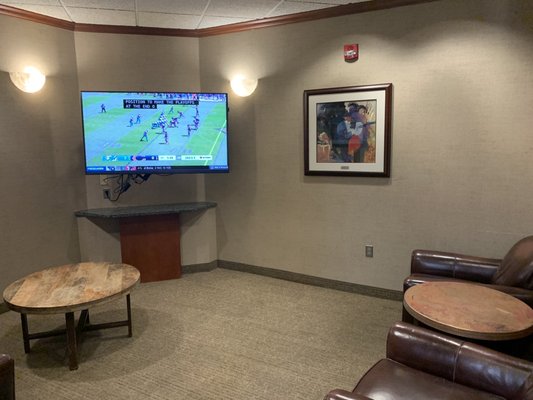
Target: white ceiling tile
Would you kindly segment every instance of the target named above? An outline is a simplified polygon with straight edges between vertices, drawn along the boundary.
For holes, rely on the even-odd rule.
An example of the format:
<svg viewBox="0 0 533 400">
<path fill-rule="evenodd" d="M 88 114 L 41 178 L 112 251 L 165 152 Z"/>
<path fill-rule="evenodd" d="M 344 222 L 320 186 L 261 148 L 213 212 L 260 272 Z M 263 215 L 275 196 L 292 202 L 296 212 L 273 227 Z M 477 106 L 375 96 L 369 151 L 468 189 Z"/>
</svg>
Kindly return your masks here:
<svg viewBox="0 0 533 400">
<path fill-rule="evenodd" d="M 23 9 L 32 12 L 64 20 L 73 22 L 69 16 L 65 11 L 63 7 L 59 6 L 54 6 L 32 5 L 25 5 Z M 12 6 L 17 7 L 16 4 Z M 4 4 L 6 3 L 1 3 Z"/>
<path fill-rule="evenodd" d="M 207 16 L 202 19 L 202 20 L 199 26 L 198 27 L 199 29 L 203 28 L 207 28 L 216 26 L 220 26 L 230 24 L 248 21 L 251 19 L 241 18 L 219 17 L 215 17 Z"/>
<path fill-rule="evenodd" d="M 128 10 L 135 11 L 135 4 L 134 0 L 104 0 L 106 1 L 98 0 L 62 0 L 63 5 L 67 7 L 88 8 L 95 9 L 118 10 Z"/>
<path fill-rule="evenodd" d="M 265 17 L 267 13 L 275 7 L 280 2 L 277 0 L 212 0 L 206 12 L 206 15 L 223 17 L 248 18 L 256 19 Z"/>
<path fill-rule="evenodd" d="M 138 25 L 146 27 L 155 27 L 177 29 L 196 29 L 200 20 L 200 16 L 171 14 L 152 13 L 140 12 L 138 15 Z"/>
<path fill-rule="evenodd" d="M 169 13 L 187 15 L 202 15 L 203 12 L 209 0 L 137 0 L 137 11 L 144 11 L 164 13 Z"/>
<path fill-rule="evenodd" d="M 310 11 L 327 8 L 332 6 L 326 6 L 323 4 L 312 3 L 306 2 L 284 2 L 271 13 L 267 16 L 271 17 L 285 15 Z"/>
<path fill-rule="evenodd" d="M 136 26 L 135 12 L 131 11 L 105 10 L 69 7 L 68 10 L 75 22 L 80 23 L 110 25 L 119 25 Z"/>
</svg>

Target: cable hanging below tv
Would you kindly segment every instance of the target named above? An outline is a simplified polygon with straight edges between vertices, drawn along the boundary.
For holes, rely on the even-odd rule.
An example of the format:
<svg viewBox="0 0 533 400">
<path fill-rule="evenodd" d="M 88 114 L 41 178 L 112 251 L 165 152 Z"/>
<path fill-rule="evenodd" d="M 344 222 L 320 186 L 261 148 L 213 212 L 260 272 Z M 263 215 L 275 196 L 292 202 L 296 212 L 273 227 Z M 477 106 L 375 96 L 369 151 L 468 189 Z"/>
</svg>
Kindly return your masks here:
<svg viewBox="0 0 533 400">
<path fill-rule="evenodd" d="M 228 118 L 228 93 L 154 92 L 81 91 L 82 122 L 83 130 L 85 165 L 85 173 L 89 175 L 140 174 L 217 173 L 229 173 L 227 128 Z"/>
</svg>

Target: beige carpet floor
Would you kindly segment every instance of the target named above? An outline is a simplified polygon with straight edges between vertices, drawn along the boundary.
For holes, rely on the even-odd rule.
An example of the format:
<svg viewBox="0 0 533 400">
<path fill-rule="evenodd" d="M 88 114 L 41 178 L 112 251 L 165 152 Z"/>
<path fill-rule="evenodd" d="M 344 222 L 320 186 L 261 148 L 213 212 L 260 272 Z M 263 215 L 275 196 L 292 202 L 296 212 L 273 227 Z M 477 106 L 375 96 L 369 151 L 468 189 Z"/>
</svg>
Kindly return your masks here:
<svg viewBox="0 0 533 400">
<path fill-rule="evenodd" d="M 86 333 L 81 345 L 79 370 L 69 372 L 65 352 L 65 338 L 60 337 L 33 340 L 31 354 L 24 354 L 19 314 L 10 311 L 0 315 L 0 353 L 9 353 L 16 361 L 16 400 L 96 400 L 113 399 L 208 400 L 212 399 L 319 400 L 332 388 L 351 389 L 360 376 L 384 354 L 386 335 L 390 326 L 401 318 L 401 302 L 370 297 L 224 269 L 188 274 L 177 280 L 141 284 L 131 295 L 134 328 L 132 338 L 127 337 L 125 327 Z M 125 318 L 125 299 L 91 308 L 91 323 L 98 323 Z M 41 316 L 29 315 L 30 332 L 63 327 L 64 316 Z"/>
</svg>

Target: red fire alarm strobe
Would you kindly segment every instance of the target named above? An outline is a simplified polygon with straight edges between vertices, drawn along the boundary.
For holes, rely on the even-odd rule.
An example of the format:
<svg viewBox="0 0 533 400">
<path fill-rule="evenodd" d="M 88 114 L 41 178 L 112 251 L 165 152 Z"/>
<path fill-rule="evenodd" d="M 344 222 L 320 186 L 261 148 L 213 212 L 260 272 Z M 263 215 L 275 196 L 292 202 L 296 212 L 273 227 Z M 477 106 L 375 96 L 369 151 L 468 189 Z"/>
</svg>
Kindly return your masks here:
<svg viewBox="0 0 533 400">
<path fill-rule="evenodd" d="M 353 62 L 358 60 L 359 56 L 358 44 L 348 44 L 344 45 L 344 58 L 346 62 Z"/>
</svg>

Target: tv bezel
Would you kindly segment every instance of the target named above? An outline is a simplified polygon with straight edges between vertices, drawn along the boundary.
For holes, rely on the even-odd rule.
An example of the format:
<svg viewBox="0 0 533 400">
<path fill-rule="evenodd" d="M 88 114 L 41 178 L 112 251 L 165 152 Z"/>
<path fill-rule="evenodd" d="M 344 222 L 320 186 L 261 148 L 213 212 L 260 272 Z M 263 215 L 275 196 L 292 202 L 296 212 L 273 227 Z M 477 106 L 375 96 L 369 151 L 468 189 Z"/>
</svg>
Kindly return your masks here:
<svg viewBox="0 0 533 400">
<path fill-rule="evenodd" d="M 134 91 L 104 90 L 80 90 L 80 99 L 81 121 L 83 148 L 83 166 L 85 175 L 145 175 L 168 175 L 191 174 L 221 174 L 230 172 L 229 127 L 229 96 L 227 92 L 207 92 L 185 91 L 157 91 L 153 90 L 147 91 Z M 83 93 L 131 93 L 160 94 L 189 94 L 193 95 L 214 94 L 222 94 L 226 96 L 226 148 L 227 168 L 213 169 L 208 167 L 196 166 L 178 167 L 168 170 L 156 169 L 152 170 L 132 170 L 110 171 L 88 171 L 86 140 L 83 107 Z"/>
</svg>

